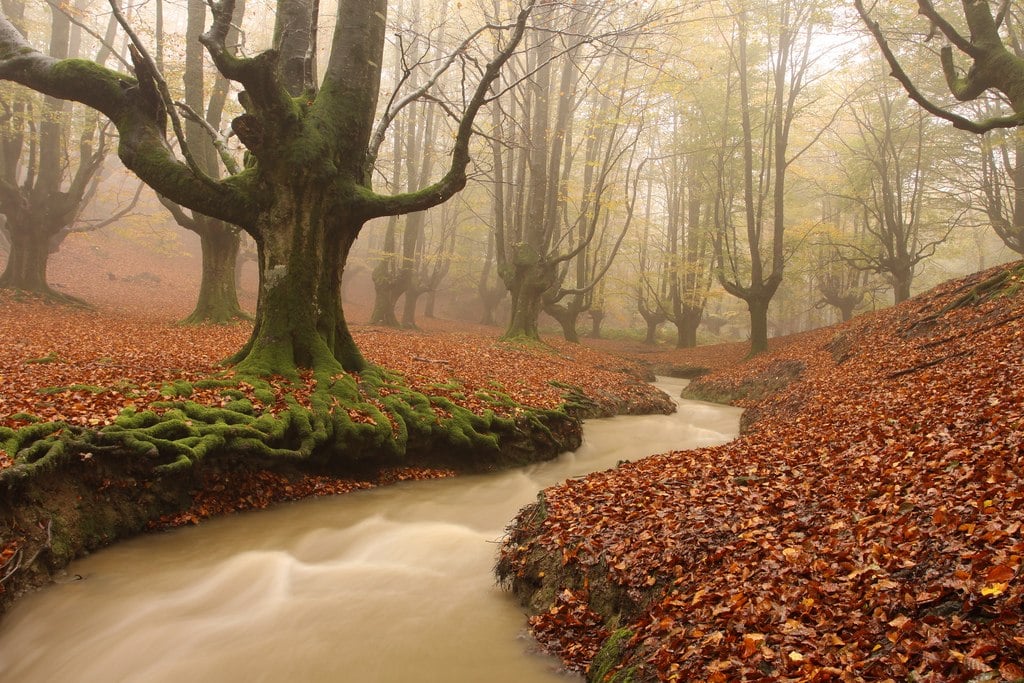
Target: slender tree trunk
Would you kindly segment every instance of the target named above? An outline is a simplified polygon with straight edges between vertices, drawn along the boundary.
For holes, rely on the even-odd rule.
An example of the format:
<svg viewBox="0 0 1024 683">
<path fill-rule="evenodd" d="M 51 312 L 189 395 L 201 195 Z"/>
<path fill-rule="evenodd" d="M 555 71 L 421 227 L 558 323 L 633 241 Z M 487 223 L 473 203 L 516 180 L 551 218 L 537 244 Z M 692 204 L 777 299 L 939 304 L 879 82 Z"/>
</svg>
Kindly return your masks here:
<svg viewBox="0 0 1024 683">
<path fill-rule="evenodd" d="M 194 310 L 183 322 L 187 324 L 197 324 L 203 322 L 224 323 L 239 319 L 246 319 L 250 317 L 239 306 L 237 295 L 237 276 L 240 235 L 218 221 L 218 226 L 214 229 L 200 231 L 202 258 L 202 277 L 198 299 Z M 213 220 L 197 217 L 203 222 Z"/>
</svg>

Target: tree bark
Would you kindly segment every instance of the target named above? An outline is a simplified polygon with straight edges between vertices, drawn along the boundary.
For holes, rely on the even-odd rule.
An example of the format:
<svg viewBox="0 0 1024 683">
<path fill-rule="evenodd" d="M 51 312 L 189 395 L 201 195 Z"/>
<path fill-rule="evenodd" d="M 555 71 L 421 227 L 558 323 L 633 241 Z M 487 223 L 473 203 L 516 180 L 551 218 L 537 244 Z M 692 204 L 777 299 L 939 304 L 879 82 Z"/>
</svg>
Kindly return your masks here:
<svg viewBox="0 0 1024 683">
<path fill-rule="evenodd" d="M 677 348 L 695 348 L 697 345 L 697 331 L 701 323 L 703 316 L 703 305 L 698 307 L 692 306 L 684 306 L 681 311 L 676 323 L 677 331 Z"/>
<path fill-rule="evenodd" d="M 287 197 L 279 192 L 277 204 L 263 219 L 268 237 L 261 246 L 259 258 L 260 278 L 260 300 L 250 341 L 232 360 L 237 363 L 237 370 L 242 374 L 294 376 L 296 368 L 312 368 L 333 374 L 346 370 L 357 372 L 369 366 L 356 346 L 346 323 L 340 302 L 340 285 L 344 263 L 363 222 L 352 218 L 340 225 L 324 210 L 328 203 L 323 197 L 315 198 L 314 183 L 309 186 L 299 183 Z"/>
<path fill-rule="evenodd" d="M 768 351 L 769 346 L 768 321 L 768 310 L 773 293 L 759 296 L 751 296 L 746 300 L 750 318 L 750 355 L 753 356 Z"/>
<path fill-rule="evenodd" d="M 52 297 L 60 296 L 49 287 L 46 278 L 46 273 L 49 254 L 49 234 L 39 226 L 30 222 L 13 220 L 9 216 L 6 224 L 10 245 L 10 249 L 6 266 L 0 278 L 0 288 L 18 289 Z"/>
<path fill-rule="evenodd" d="M 196 324 L 204 322 L 223 323 L 250 317 L 241 308 L 238 303 L 236 274 L 240 241 L 240 235 L 224 226 L 220 229 L 200 232 L 202 259 L 202 275 L 199 293 L 195 309 L 183 322 L 187 324 Z"/>
<path fill-rule="evenodd" d="M 605 315 L 603 310 L 599 309 L 591 309 L 589 313 L 591 320 L 591 333 L 590 335 L 592 339 L 601 339 L 601 328 Z"/>
</svg>

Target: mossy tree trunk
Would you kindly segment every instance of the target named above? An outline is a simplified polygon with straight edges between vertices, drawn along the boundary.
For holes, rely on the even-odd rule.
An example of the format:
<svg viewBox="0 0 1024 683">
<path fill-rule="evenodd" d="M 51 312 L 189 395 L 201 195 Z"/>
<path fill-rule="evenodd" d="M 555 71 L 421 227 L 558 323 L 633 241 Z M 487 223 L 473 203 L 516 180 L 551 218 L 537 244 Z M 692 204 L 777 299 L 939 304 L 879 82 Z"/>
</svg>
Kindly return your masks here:
<svg viewBox="0 0 1024 683">
<path fill-rule="evenodd" d="M 189 153 L 180 162 L 165 137 L 168 113 L 166 89 L 138 45 L 133 51 L 135 78 L 83 60 L 59 60 L 38 53 L 6 18 L 0 15 L 0 78 L 16 81 L 54 97 L 77 100 L 106 114 L 119 129 L 119 154 L 125 165 L 167 199 L 246 230 L 258 244 L 261 285 L 252 338 L 234 358 L 242 374 L 295 376 L 297 368 L 310 368 L 321 374 L 360 370 L 367 366 L 346 325 L 339 294 L 343 269 L 350 249 L 366 220 L 421 211 L 445 202 L 464 187 L 474 121 L 501 69 L 520 43 L 534 2 L 530 1 L 506 29 L 494 29 L 497 52 L 480 61 L 482 75 L 476 87 L 467 87 L 467 100 L 453 141 L 450 165 L 442 178 L 418 191 L 394 195 L 377 194 L 370 185 L 378 135 L 374 129 L 386 26 L 387 3 L 383 0 L 340 0 L 327 67 L 317 70 L 311 62 L 317 50 L 310 26 L 282 19 L 314 6 L 307 0 L 279 0 L 274 43 L 280 48 L 245 58 L 227 40 L 233 25 L 234 0 L 211 4 L 213 23 L 200 39 L 221 75 L 242 85 L 240 100 L 245 112 L 232 121 L 232 130 L 250 154 L 247 167 L 220 179 L 209 176 Z M 325 73 L 319 84 L 312 80 L 320 72 Z M 301 57 L 305 68 L 293 68 Z"/>
<path fill-rule="evenodd" d="M 259 256 L 260 284 L 260 301 L 250 341 L 234 359 L 240 373 L 258 375 L 292 375 L 296 368 L 314 368 L 332 373 L 363 370 L 367 365 L 347 327 L 340 300 L 340 284 L 345 259 L 362 225 L 360 219 L 338 220 L 327 209 L 333 202 L 314 189 L 320 183 L 311 179 L 305 183 L 295 183 L 289 196 L 278 196 L 276 204 L 261 220 L 267 239 L 263 241 Z"/>
<path fill-rule="evenodd" d="M 503 336 L 508 339 L 521 338 L 540 339 L 538 320 L 543 308 L 543 295 L 557 282 L 556 267 L 540 255 L 537 250 L 523 243 L 516 250 L 511 262 L 501 269 L 501 275 L 510 294 L 510 321 Z"/>
<path fill-rule="evenodd" d="M 239 229 L 214 218 L 197 213 L 188 214 L 173 202 L 162 201 L 180 226 L 195 233 L 200 237 L 202 266 L 199 293 L 194 309 L 182 322 L 188 324 L 214 323 L 219 324 L 252 318 L 240 306 L 237 293 L 239 258 L 241 235 Z"/>
</svg>

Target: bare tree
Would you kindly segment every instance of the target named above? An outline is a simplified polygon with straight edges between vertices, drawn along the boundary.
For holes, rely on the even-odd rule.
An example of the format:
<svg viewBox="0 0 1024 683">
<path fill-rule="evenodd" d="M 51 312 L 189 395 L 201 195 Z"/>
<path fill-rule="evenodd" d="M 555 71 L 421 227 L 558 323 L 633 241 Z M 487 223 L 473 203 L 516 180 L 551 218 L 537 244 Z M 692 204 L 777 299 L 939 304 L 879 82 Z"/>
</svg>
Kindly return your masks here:
<svg viewBox="0 0 1024 683">
<path fill-rule="evenodd" d="M 746 302 L 750 315 L 751 355 L 768 349 L 768 307 L 782 281 L 786 257 L 784 240 L 786 224 L 786 174 L 797 155 L 789 150 L 792 127 L 800 109 L 798 99 L 807 82 L 811 61 L 811 47 L 816 25 L 815 5 L 799 0 L 783 0 L 775 5 L 776 15 L 754 18 L 746 8 L 741 8 L 735 15 L 731 66 L 736 75 L 738 114 L 740 118 L 742 159 L 742 231 L 737 231 L 730 211 L 724 211 L 716 244 L 717 278 L 728 293 Z M 762 67 L 766 69 L 764 103 L 758 106 L 752 84 L 761 66 L 751 60 L 751 27 L 768 31 L 763 37 L 765 56 Z"/>
<path fill-rule="evenodd" d="M 933 187 L 939 134 L 919 109 L 910 110 L 903 98 L 890 92 L 883 84 L 875 91 L 872 102 L 852 109 L 858 131 L 853 144 L 846 144 L 847 154 L 842 166 L 848 174 L 847 199 L 860 208 L 862 240 L 837 245 L 841 256 L 854 268 L 882 274 L 891 281 L 896 304 L 909 298 L 914 277 L 922 261 L 932 256 L 957 224 L 956 217 L 939 219 L 934 210 L 928 210 L 941 198 Z"/>
</svg>

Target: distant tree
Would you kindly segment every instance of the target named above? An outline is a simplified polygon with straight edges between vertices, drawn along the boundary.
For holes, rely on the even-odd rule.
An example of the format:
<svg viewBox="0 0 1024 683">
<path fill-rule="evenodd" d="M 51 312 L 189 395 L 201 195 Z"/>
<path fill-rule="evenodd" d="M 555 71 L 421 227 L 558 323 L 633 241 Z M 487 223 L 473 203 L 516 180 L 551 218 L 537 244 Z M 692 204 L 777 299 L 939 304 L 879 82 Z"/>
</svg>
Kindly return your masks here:
<svg viewBox="0 0 1024 683">
<path fill-rule="evenodd" d="M 646 329 L 644 343 L 650 345 L 656 344 L 658 328 L 668 320 L 669 304 L 668 300 L 669 284 L 669 272 L 667 260 L 659 257 L 660 252 L 654 243 L 655 228 L 652 218 L 652 207 L 653 179 L 648 178 L 643 226 L 636 254 L 637 271 L 635 291 L 635 298 L 637 309 L 644 321 Z"/>
<path fill-rule="evenodd" d="M 652 22 L 657 13 L 640 16 L 626 28 L 616 27 L 606 20 L 622 7 L 587 3 L 546 3 L 536 17 L 540 29 L 532 35 L 533 45 L 528 63 L 516 65 L 516 72 L 525 81 L 492 131 L 492 173 L 495 214 L 495 255 L 500 275 L 510 294 L 510 319 L 504 337 L 539 338 L 538 320 L 543 309 L 558 319 L 567 338 L 577 339 L 576 322 L 589 303 L 598 274 L 606 272 L 607 261 L 595 262 L 602 243 L 611 245 L 615 238 L 602 239 L 604 196 L 610 186 L 611 163 L 625 152 L 635 127 L 601 120 L 601 106 L 621 107 L 625 88 L 611 88 L 600 94 L 607 106 L 586 98 L 601 70 L 615 60 L 610 56 L 623 50 L 627 38 Z M 583 118 L 581 110 L 590 116 L 588 133 L 577 143 Z M 596 166 L 588 167 L 579 157 L 591 158 Z M 583 64 L 592 65 L 583 79 Z M 606 259 L 614 256 L 613 249 L 604 253 Z"/>
<path fill-rule="evenodd" d="M 910 109 L 904 97 L 888 91 L 883 82 L 872 94 L 872 101 L 852 108 L 858 133 L 847 144 L 842 166 L 847 171 L 846 200 L 860 208 L 862 240 L 838 243 L 839 254 L 854 268 L 884 275 L 892 282 L 895 303 L 901 303 L 910 297 L 914 277 L 923 261 L 933 255 L 957 224 L 956 212 L 943 212 L 941 220 L 935 207 L 940 197 L 935 187 L 938 148 L 942 146 L 941 132 L 935 129 L 919 109 Z"/>
<path fill-rule="evenodd" d="M 729 67 L 733 75 L 726 97 L 732 97 L 729 116 L 739 116 L 740 134 L 738 142 L 742 155 L 740 216 L 736 219 L 731 210 L 722 211 L 716 243 L 717 278 L 726 291 L 746 303 L 750 314 L 750 354 L 760 353 L 768 349 L 768 308 L 782 281 L 787 254 L 785 248 L 787 171 L 805 146 L 795 154 L 789 147 L 793 124 L 802 108 L 799 99 L 810 78 L 811 48 L 819 17 L 814 3 L 797 0 L 783 0 L 769 7 L 765 15 L 755 15 L 744 6 L 735 13 L 731 33 L 732 56 Z M 764 84 L 764 91 L 756 89 L 759 82 Z"/>
<path fill-rule="evenodd" d="M 1010 133 L 1000 130 L 991 131 L 980 137 L 975 148 L 977 155 L 977 175 L 970 178 L 977 183 L 973 190 L 980 200 L 981 207 L 992 228 L 1006 246 L 1018 254 L 1024 255 L 1024 139 L 1017 130 Z"/>
<path fill-rule="evenodd" d="M 383 249 L 373 272 L 375 296 L 370 323 L 395 327 L 402 324 L 415 325 L 415 302 L 419 295 L 415 281 L 417 257 L 425 237 L 426 211 L 407 213 L 400 219 L 394 216 L 387 222 Z M 422 188 L 432 175 L 435 158 L 433 147 L 439 126 L 438 108 L 429 102 L 411 102 L 405 107 L 404 116 L 394 122 L 391 186 L 412 192 Z M 420 0 L 413 0 L 409 6 L 408 19 L 411 28 L 403 32 L 412 36 L 409 42 L 397 41 L 395 45 L 396 79 L 394 94 L 386 115 L 391 116 L 391 107 L 403 87 L 415 93 L 423 82 L 436 77 L 425 68 L 443 61 L 442 47 L 443 29 L 435 42 L 422 38 L 424 17 Z M 412 308 L 406 307 L 401 324 L 396 312 L 396 304 L 403 294 L 407 295 L 406 302 L 412 301 Z M 441 5 L 442 18 L 446 10 L 446 5 Z"/>
<path fill-rule="evenodd" d="M 202 44 L 198 40 L 204 28 L 206 6 L 204 0 L 188 0 L 185 40 L 184 99 L 187 113 L 184 125 L 185 139 L 198 167 L 211 178 L 220 177 L 222 161 L 229 173 L 237 173 L 241 169 L 229 152 L 225 151 L 219 133 L 229 89 L 229 81 L 219 73 L 207 93 Z M 194 309 L 184 323 L 221 323 L 249 317 L 238 303 L 236 269 L 241 236 L 239 227 L 188 209 L 161 197 L 162 202 L 179 225 L 200 236 L 202 267 L 199 293 Z M 232 43 L 238 40 L 238 26 L 244 13 L 244 0 L 238 0 L 228 39 Z"/>
<path fill-rule="evenodd" d="M 930 0 L 916 0 L 920 21 L 917 32 L 909 32 L 921 46 L 938 34 L 944 42 L 939 51 L 939 63 L 947 91 L 955 101 L 949 104 L 927 89 L 927 77 L 912 77 L 904 65 L 905 59 L 891 45 L 885 31 L 861 0 L 855 0 L 855 6 L 886 60 L 892 73 L 913 100 L 930 114 L 950 122 L 955 128 L 978 134 L 1024 125 L 1024 53 L 1019 29 L 1021 25 L 1020 9 L 1010 2 L 1000 2 L 996 8 L 987 0 L 976 0 L 960 3 L 958 12 L 950 6 L 940 9 Z M 1024 195 L 1024 168 L 1007 138 L 982 147 L 983 176 L 981 189 L 984 207 L 994 229 L 1008 247 L 1024 254 L 1024 211 L 1017 199 Z M 961 103 L 981 103 L 971 113 Z M 1008 113 L 1002 106 L 1003 102 L 1010 107 Z"/>
<path fill-rule="evenodd" d="M 47 282 L 46 273 L 49 255 L 56 250 L 96 191 L 103 162 L 108 153 L 109 136 L 107 126 L 101 125 L 96 114 L 85 114 L 54 97 L 38 97 L 7 85 L 7 93 L 0 101 L 0 211 L 7 218 L 1 229 L 9 246 L 8 260 L 0 279 L 0 287 L 32 291 L 56 300 L 76 301 L 73 297 L 53 291 Z M 64 11 L 53 11 L 49 34 L 50 52 L 59 59 L 77 55 L 81 44 L 80 33 Z M 2 7 L 7 19 L 26 30 L 25 4 L 16 0 L 3 0 Z M 107 60 L 110 50 L 103 46 L 95 59 L 100 65 Z M 77 136 L 77 149 L 73 148 L 73 140 Z"/>
<path fill-rule="evenodd" d="M 561 243 L 567 257 L 558 263 L 553 284 L 542 294 L 543 310 L 560 324 L 565 340 L 579 342 L 578 324 L 580 316 L 593 308 L 597 291 L 618 254 L 623 240 L 631 226 L 637 199 L 637 174 L 643 166 L 635 161 L 638 138 L 644 127 L 641 107 L 637 105 L 637 91 L 628 84 L 631 77 L 629 60 L 613 60 L 626 66 L 611 65 L 612 79 L 608 84 L 591 89 L 580 106 L 588 115 L 581 142 L 574 150 L 573 126 L 567 125 L 564 131 L 567 152 L 558 189 L 558 209 L 551 218 L 562 224 L 552 230 L 557 244 Z M 622 174 L 623 197 L 620 201 L 612 197 L 617 174 Z M 581 174 L 570 184 L 570 173 L 581 151 L 582 155 Z M 620 209 L 612 220 L 613 203 Z"/>
</svg>

